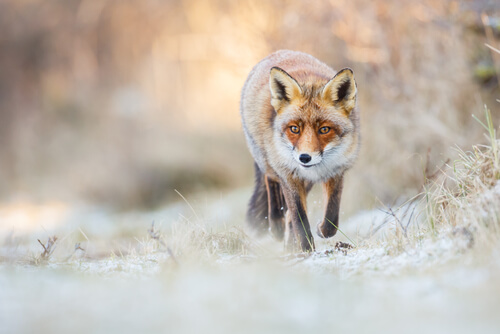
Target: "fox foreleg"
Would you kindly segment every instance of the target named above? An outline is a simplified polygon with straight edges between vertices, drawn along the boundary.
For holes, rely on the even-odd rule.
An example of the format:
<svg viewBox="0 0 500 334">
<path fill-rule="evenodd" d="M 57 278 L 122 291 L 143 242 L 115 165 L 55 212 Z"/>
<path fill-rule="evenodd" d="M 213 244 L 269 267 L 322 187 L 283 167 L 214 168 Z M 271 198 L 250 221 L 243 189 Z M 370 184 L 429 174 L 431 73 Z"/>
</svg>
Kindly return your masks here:
<svg viewBox="0 0 500 334">
<path fill-rule="evenodd" d="M 306 199 L 307 191 L 305 185 L 301 182 L 281 182 L 281 184 L 288 209 L 286 223 L 292 225 L 287 227 L 287 249 L 294 248 L 298 250 L 306 252 L 314 251 L 315 247 L 314 242 L 306 212 Z"/>
<path fill-rule="evenodd" d="M 323 219 L 317 226 L 317 233 L 320 237 L 325 238 L 329 238 L 335 235 L 337 231 L 339 222 L 339 214 L 341 195 L 343 187 L 343 175 L 331 179 L 324 183 L 323 188 L 324 186 L 325 201 L 326 205 L 325 210 L 325 214 Z"/>
</svg>

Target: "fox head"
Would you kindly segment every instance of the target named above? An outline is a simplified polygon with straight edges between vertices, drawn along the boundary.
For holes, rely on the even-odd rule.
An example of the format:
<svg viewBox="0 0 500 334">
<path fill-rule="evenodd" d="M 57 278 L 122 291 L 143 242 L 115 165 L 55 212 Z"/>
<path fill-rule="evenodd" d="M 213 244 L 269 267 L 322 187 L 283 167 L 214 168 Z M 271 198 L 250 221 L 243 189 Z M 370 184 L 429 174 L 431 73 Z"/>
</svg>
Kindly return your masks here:
<svg viewBox="0 0 500 334">
<path fill-rule="evenodd" d="M 273 67 L 270 72 L 270 79 L 271 103 L 276 112 L 274 123 L 278 149 L 282 156 L 293 169 L 306 173 L 313 174 L 325 169 L 333 169 L 354 159 L 357 152 L 358 135 L 357 126 L 357 115 L 352 115 L 356 105 L 357 88 L 352 69 L 344 68 L 328 81 L 306 78 L 304 83 L 300 84 L 291 76 L 281 68 Z"/>
</svg>

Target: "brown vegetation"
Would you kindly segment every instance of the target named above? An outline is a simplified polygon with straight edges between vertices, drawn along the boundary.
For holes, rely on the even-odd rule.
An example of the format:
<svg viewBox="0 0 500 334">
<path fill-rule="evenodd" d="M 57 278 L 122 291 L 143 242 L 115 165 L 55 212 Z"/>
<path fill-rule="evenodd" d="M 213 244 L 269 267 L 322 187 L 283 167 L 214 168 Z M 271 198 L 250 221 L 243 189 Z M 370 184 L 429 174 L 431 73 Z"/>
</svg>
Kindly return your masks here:
<svg viewBox="0 0 500 334">
<path fill-rule="evenodd" d="M 422 186 L 426 152 L 430 149 L 430 165 L 434 166 L 455 154 L 448 149 L 455 144 L 462 146 L 477 142 L 481 133 L 473 124 L 469 112 L 490 105 L 496 118 L 494 97 L 498 90 L 492 58 L 490 51 L 483 44 L 487 39 L 494 47 L 499 33 L 488 25 L 488 15 L 498 15 L 498 8 L 485 2 L 429 1 L 337 1 L 310 3 L 299 1 L 150 1 L 32 1 L 3 1 L 0 7 L 1 37 L 0 80 L 0 194 L 5 200 L 15 195 L 39 198 L 81 199 L 120 208 L 153 207 L 175 197 L 174 188 L 186 192 L 250 184 L 252 177 L 251 159 L 244 146 L 238 111 L 240 89 L 251 67 L 272 51 L 284 48 L 308 52 L 337 69 L 348 66 L 356 70 L 362 119 L 363 145 L 359 161 L 347 179 L 343 208 L 348 212 L 373 205 L 377 199 L 390 203 Z"/>
</svg>

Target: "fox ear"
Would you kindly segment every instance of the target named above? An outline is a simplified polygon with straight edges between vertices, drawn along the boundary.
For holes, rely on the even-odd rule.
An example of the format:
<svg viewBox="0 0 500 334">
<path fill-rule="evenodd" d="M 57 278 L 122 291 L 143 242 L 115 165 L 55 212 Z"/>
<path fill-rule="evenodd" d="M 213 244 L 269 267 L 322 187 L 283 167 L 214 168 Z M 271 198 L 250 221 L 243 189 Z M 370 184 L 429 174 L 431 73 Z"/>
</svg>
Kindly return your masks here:
<svg viewBox="0 0 500 334">
<path fill-rule="evenodd" d="M 271 103 L 275 110 L 277 111 L 286 104 L 295 98 L 302 94 L 302 90 L 296 80 L 293 78 L 286 72 L 282 69 L 278 67 L 273 67 L 270 71 L 270 79 Z"/>
<path fill-rule="evenodd" d="M 342 108 L 346 111 L 348 116 L 356 105 L 357 91 L 357 86 L 354 77 L 353 71 L 349 68 L 346 68 L 341 70 L 324 86 L 322 94 L 322 99 Z"/>
</svg>

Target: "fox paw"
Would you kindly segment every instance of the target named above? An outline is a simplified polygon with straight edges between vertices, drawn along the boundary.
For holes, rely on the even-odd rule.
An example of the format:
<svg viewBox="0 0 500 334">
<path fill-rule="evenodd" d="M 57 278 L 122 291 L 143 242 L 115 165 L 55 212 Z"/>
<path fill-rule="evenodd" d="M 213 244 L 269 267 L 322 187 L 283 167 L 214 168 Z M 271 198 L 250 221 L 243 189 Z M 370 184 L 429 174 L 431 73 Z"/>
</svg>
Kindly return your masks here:
<svg viewBox="0 0 500 334">
<path fill-rule="evenodd" d="M 337 228 L 328 222 L 323 221 L 316 225 L 318 226 L 317 227 L 316 232 L 319 237 L 324 238 L 329 238 L 334 236 L 337 232 Z"/>
</svg>

